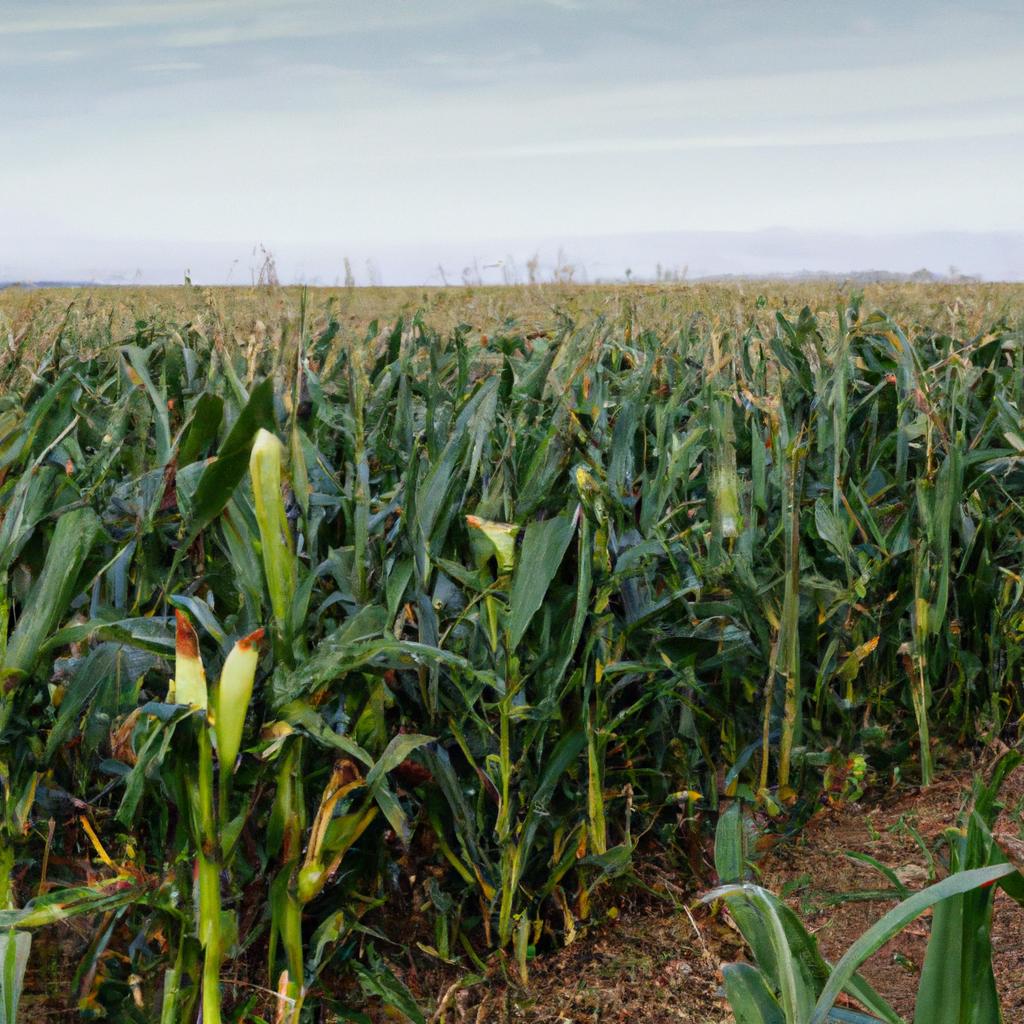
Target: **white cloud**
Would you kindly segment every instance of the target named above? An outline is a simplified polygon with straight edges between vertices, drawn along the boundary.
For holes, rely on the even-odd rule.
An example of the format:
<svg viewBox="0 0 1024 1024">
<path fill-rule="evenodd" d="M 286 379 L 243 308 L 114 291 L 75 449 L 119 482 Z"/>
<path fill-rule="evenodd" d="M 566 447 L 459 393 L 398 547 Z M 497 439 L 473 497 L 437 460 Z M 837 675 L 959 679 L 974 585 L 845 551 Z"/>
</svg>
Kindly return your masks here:
<svg viewBox="0 0 1024 1024">
<path fill-rule="evenodd" d="M 7 68 L 41 66 L 59 64 L 65 64 L 81 60 L 87 56 L 88 51 L 78 48 L 66 48 L 56 49 L 48 47 L 42 50 L 34 50 L 30 48 L 12 47 L 0 50 L 0 65 Z"/>
<path fill-rule="evenodd" d="M 39 35 L 52 33 L 83 32 L 111 29 L 164 25 L 227 13 L 238 13 L 255 4 L 266 3 L 265 0 L 172 0 L 160 3 L 88 4 L 48 3 L 44 13 L 34 13 L 30 16 L 0 19 L 0 35 Z"/>
</svg>

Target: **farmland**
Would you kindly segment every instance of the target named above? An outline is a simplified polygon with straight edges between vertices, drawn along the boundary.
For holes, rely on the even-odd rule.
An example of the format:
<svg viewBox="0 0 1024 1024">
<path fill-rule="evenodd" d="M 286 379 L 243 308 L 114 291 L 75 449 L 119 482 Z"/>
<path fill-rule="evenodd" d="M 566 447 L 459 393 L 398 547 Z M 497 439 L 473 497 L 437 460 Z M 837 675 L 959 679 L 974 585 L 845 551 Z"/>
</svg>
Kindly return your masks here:
<svg viewBox="0 0 1024 1024">
<path fill-rule="evenodd" d="M 947 820 L 921 840 L 929 871 L 913 885 L 889 863 L 865 887 L 883 891 L 877 916 L 942 884 L 931 927 L 950 944 L 930 946 L 920 979 L 925 1001 L 961 924 L 1018 912 L 1024 881 L 1011 870 L 1020 832 L 999 792 L 1019 792 L 1024 650 L 1024 290 L 1017 286 L 766 284 L 422 289 L 131 289 L 0 292 L 0 608 L 2 612 L 0 899 L 11 1001 L 18 952 L 29 955 L 24 998 L 124 1021 L 348 1020 L 385 1011 L 414 1020 L 464 1019 L 462 994 L 499 983 L 521 993 L 644 890 L 686 907 L 697 930 L 731 913 L 736 950 L 752 964 L 725 972 L 729 1001 L 743 1021 L 807 1021 L 832 984 L 880 1019 L 901 1020 L 857 975 L 830 977 L 797 917 L 768 891 L 801 878 L 801 844 L 823 820 L 884 799 L 945 801 Z M 982 981 L 962 998 L 991 1008 L 1008 990 L 986 965 L 988 924 L 960 943 Z M 756 889 L 739 887 L 769 845 L 790 851 Z M 47 979 L 37 959 L 67 961 L 66 977 Z M 803 968 L 786 975 L 778 934 Z M 444 980 L 428 992 L 410 968 Z"/>
</svg>

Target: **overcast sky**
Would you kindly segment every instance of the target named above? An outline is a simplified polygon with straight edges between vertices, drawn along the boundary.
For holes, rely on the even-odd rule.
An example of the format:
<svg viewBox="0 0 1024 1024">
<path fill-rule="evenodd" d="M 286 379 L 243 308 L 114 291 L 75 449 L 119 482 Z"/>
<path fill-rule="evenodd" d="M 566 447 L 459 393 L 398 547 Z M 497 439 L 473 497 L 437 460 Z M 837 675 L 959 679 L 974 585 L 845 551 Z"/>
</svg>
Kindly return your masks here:
<svg viewBox="0 0 1024 1024">
<path fill-rule="evenodd" d="M 395 278 L 414 276 L 410 254 L 427 266 L 571 240 L 600 236 L 608 266 L 618 257 L 608 238 L 623 238 L 623 261 L 633 258 L 645 233 L 791 231 L 795 236 L 878 238 L 878 267 L 892 235 L 973 232 L 1013 271 L 1024 229 L 1024 11 L 1019 0 L 979 2 L 743 0 L 182 0 L 112 2 L 0 0 L 0 277 L 134 274 L 178 280 L 186 264 L 221 279 L 249 260 L 256 241 L 271 247 L 290 275 L 334 280 L 342 257 L 392 259 Z M 680 252 L 678 262 L 701 265 L 701 252 Z"/>
</svg>

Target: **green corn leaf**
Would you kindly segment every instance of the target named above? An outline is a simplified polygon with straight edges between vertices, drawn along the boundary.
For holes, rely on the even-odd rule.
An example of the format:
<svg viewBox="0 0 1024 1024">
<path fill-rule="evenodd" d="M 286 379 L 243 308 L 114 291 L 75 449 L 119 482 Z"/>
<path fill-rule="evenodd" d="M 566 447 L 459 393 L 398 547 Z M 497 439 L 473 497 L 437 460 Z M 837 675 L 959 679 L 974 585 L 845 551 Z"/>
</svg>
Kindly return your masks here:
<svg viewBox="0 0 1024 1024">
<path fill-rule="evenodd" d="M 774 895 L 755 885 L 724 885 L 705 897 L 705 901 L 721 896 L 725 898 L 733 917 L 754 954 L 757 965 L 776 989 L 782 992 L 785 1006 L 785 985 L 791 985 L 796 998 L 794 1005 L 802 1015 L 791 1019 L 807 1022 L 813 1002 L 831 976 L 832 968 L 821 956 L 816 940 L 806 929 L 791 909 Z M 860 1002 L 875 1016 L 888 1024 L 903 1024 L 902 1019 L 882 997 L 857 973 L 844 985 L 844 990 Z"/>
<path fill-rule="evenodd" d="M 205 467 L 197 485 L 189 527 L 189 539 L 194 539 L 225 507 L 248 469 L 250 452 L 257 432 L 261 429 L 272 431 L 275 427 L 273 404 L 273 381 L 268 379 L 254 388 L 247 402 L 218 451 L 216 459 Z"/>
<path fill-rule="evenodd" d="M 715 869 L 722 883 L 741 882 L 747 871 L 747 838 L 741 803 L 737 799 L 720 816 L 716 827 L 714 853 Z"/>
<path fill-rule="evenodd" d="M 36 472 L 24 473 L 15 484 L 13 490 L 3 503 L 3 516 L 0 525 L 0 569 L 6 571 L 13 563 L 32 534 L 37 524 L 51 509 L 57 474 L 53 467 L 45 467 Z"/>
<path fill-rule="evenodd" d="M 41 653 L 46 653 L 71 644 L 100 641 L 119 643 L 158 655 L 173 656 L 175 649 L 175 636 L 173 619 L 164 617 L 113 619 L 96 619 L 83 623 L 64 627 L 51 635 L 42 646 Z"/>
<path fill-rule="evenodd" d="M 130 364 L 133 371 L 137 374 L 153 405 L 156 440 L 156 455 L 158 464 L 163 467 L 171 458 L 171 443 L 166 393 L 154 385 L 147 366 L 147 353 L 135 345 L 128 345 L 122 348 L 122 353 Z"/>
<path fill-rule="evenodd" d="M 374 798 L 391 827 L 403 845 L 408 845 L 411 838 L 411 831 L 407 817 L 397 797 L 386 784 L 378 782 L 374 789 Z"/>
<path fill-rule="evenodd" d="M 845 851 L 845 856 L 852 860 L 867 864 L 883 875 L 890 883 L 897 894 L 902 899 L 911 895 L 910 891 L 893 870 L 870 855 L 855 851 Z"/>
<path fill-rule="evenodd" d="M 20 1000 L 32 942 L 31 933 L 11 931 L 0 935 L 0 997 L 0 1024 L 17 1024 Z"/>
<path fill-rule="evenodd" d="M 48 736 L 44 756 L 47 762 L 79 726 L 80 720 L 88 707 L 94 704 L 96 696 L 101 689 L 128 691 L 134 681 L 157 662 L 151 655 L 114 643 L 105 643 L 92 650 L 77 669 L 68 686 L 55 723 Z"/>
<path fill-rule="evenodd" d="M 923 912 L 946 898 L 968 892 L 985 884 L 999 879 L 1014 872 L 1012 865 L 997 865 L 954 874 L 905 900 L 887 914 L 859 938 L 835 966 L 815 1005 L 809 1024 L 823 1024 L 837 997 L 863 963 L 882 946 Z"/>
<path fill-rule="evenodd" d="M 392 770 L 408 758 L 409 754 L 423 745 L 434 741 L 434 737 L 416 734 L 399 734 L 394 736 L 368 773 L 366 777 L 366 785 L 372 789 Z"/>
<path fill-rule="evenodd" d="M 78 577 L 102 530 L 98 516 L 90 509 L 76 509 L 61 515 L 48 548 L 45 563 L 27 598 L 25 610 L 8 642 L 3 668 L 4 672 L 21 676 L 30 672 L 47 637 L 66 614 L 72 598 L 77 592 Z"/>
<path fill-rule="evenodd" d="M 540 607 L 555 576 L 575 530 L 574 516 L 562 515 L 545 521 L 530 523 L 526 528 L 521 555 L 515 569 L 510 598 L 509 641 L 513 649 L 518 645 L 536 612 Z"/>
<path fill-rule="evenodd" d="M 797 953 L 790 940 L 784 920 L 786 908 L 770 893 L 755 884 L 724 885 L 706 895 L 705 901 L 724 897 L 745 936 L 754 950 L 757 961 L 769 974 L 780 993 L 780 999 L 787 1024 L 804 1024 L 809 1020 L 816 989 L 814 978 L 808 972 L 808 965 Z"/>
<path fill-rule="evenodd" d="M 33 929 L 57 923 L 78 915 L 103 913 L 143 900 L 153 891 L 153 884 L 137 882 L 122 877 L 102 880 L 91 886 L 66 888 L 34 898 L 21 909 L 0 911 L 0 929 L 7 930 L 12 928 Z"/>
<path fill-rule="evenodd" d="M 981 906 L 967 893 L 947 898 L 934 907 L 929 941 L 915 1003 L 915 1024 L 1001 1024 L 1002 1019 L 991 958 L 991 892 L 981 890 Z"/>
<path fill-rule="evenodd" d="M 179 444 L 177 464 L 179 469 L 189 466 L 199 458 L 215 440 L 223 419 L 224 403 L 220 396 L 205 391 L 197 400 L 189 423 Z"/>
<path fill-rule="evenodd" d="M 787 1024 L 781 1007 L 759 971 L 752 965 L 741 963 L 725 964 L 722 969 L 726 993 L 737 1024 Z"/>
<path fill-rule="evenodd" d="M 296 700 L 279 710 L 283 720 L 296 729 L 300 730 L 322 746 L 342 751 L 368 768 L 372 768 L 374 764 L 372 757 L 357 743 L 347 736 L 332 729 L 318 712 L 306 702 Z"/>
</svg>

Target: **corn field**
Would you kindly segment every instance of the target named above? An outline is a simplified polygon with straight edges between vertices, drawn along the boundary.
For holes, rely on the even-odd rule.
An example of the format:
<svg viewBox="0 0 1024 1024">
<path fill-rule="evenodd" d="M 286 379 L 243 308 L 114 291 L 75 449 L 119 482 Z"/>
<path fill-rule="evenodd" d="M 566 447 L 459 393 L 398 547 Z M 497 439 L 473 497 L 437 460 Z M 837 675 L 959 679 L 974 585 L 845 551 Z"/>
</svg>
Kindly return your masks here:
<svg viewBox="0 0 1024 1024">
<path fill-rule="evenodd" d="M 153 295 L 130 310 L 103 296 L 0 297 L 0 774 L 0 921 L 5 978 L 0 1021 L 14 1021 L 21 975 L 53 925 L 86 914 L 91 933 L 66 984 L 81 1014 L 127 1021 L 347 1020 L 349 993 L 360 990 L 418 1022 L 426 1018 L 392 968 L 412 939 L 388 907 L 415 905 L 430 923 L 418 951 L 481 976 L 494 964 L 525 985 L 536 952 L 572 941 L 609 889 L 628 883 L 648 850 L 671 857 L 694 890 L 713 877 L 707 853 L 721 802 L 742 800 L 795 827 L 827 793 L 854 799 L 869 785 L 902 779 L 928 786 L 954 748 L 1021 741 L 1024 615 L 1024 312 L 1018 291 L 979 288 L 892 295 L 888 311 L 855 292 L 799 295 L 624 290 L 590 306 L 576 294 L 532 292 L 530 312 L 454 308 L 447 296 L 408 296 L 404 315 L 355 322 L 341 298 L 286 290 L 233 300 L 196 290 L 178 303 Z"/>
</svg>

